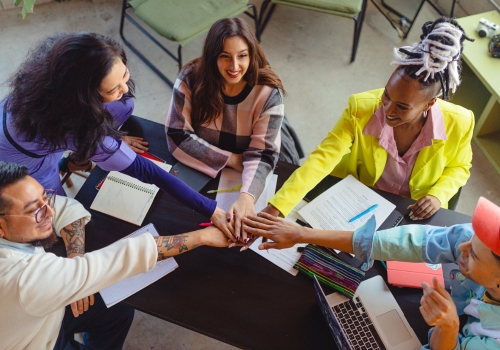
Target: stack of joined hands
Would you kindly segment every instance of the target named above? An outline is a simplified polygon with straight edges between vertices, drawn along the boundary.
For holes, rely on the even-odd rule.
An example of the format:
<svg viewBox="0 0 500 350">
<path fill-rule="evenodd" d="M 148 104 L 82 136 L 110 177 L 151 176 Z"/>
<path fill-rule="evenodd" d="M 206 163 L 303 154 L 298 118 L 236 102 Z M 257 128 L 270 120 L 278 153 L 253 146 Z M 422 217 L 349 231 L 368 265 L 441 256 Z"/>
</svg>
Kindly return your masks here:
<svg viewBox="0 0 500 350">
<path fill-rule="evenodd" d="M 227 213 L 225 224 L 215 213 L 212 222 L 228 237 L 229 247 L 242 246 L 241 251 L 248 249 L 256 240 L 257 238 L 262 237 L 262 242 L 259 246 L 259 250 L 270 249 L 281 249 L 291 247 L 300 242 L 301 232 L 303 227 L 286 221 L 278 217 L 279 211 L 270 205 L 255 216 L 255 212 L 247 216 L 239 215 L 239 210 L 231 210 Z M 266 242 L 269 238 L 273 242 Z"/>
<path fill-rule="evenodd" d="M 212 220 L 213 224 L 219 228 L 228 237 L 229 247 L 242 246 L 241 251 L 248 249 L 256 240 L 259 236 L 263 238 L 263 243 L 258 246 L 260 250 L 274 248 L 279 249 L 291 247 L 297 243 L 300 235 L 301 226 L 290 223 L 277 217 L 280 212 L 270 205 L 256 215 L 254 210 L 250 212 L 246 211 L 245 215 L 239 214 L 246 210 L 239 210 L 239 206 L 233 206 L 226 214 L 225 222 L 220 216 L 221 213 L 214 213 Z M 253 198 L 244 192 L 239 197 L 243 197 Z M 269 238 L 274 242 L 266 242 Z"/>
</svg>

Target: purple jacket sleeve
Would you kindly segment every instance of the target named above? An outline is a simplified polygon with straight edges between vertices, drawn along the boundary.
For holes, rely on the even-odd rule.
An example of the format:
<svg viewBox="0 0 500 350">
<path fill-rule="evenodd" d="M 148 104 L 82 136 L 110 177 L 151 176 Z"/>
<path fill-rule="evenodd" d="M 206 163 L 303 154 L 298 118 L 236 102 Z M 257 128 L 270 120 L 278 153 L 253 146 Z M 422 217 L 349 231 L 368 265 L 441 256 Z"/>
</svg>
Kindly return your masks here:
<svg viewBox="0 0 500 350">
<path fill-rule="evenodd" d="M 171 174 L 166 172 L 162 169 L 143 157 L 137 156 L 133 162 L 126 168 L 120 172 L 138 179 L 146 183 L 154 184 L 167 193 L 185 205 L 203 215 L 211 217 L 216 208 L 217 202 L 206 197 L 197 192 L 180 180 Z"/>
<path fill-rule="evenodd" d="M 112 114 L 113 118 L 113 127 L 116 129 L 124 123 L 131 115 L 134 109 L 134 100 L 128 96 L 124 96 L 122 99 L 115 101 L 104 103 L 104 107 Z"/>
</svg>

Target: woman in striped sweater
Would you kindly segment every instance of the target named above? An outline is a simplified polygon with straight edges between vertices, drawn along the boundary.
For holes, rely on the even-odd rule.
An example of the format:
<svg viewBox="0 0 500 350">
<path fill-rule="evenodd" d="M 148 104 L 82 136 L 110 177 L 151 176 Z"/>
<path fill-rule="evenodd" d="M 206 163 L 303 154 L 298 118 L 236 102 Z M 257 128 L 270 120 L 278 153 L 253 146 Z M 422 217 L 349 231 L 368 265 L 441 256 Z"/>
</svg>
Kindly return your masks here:
<svg viewBox="0 0 500 350">
<path fill-rule="evenodd" d="M 280 131 L 284 116 L 283 95 L 284 91 L 281 81 L 268 64 L 264 53 L 257 40 L 246 22 L 238 18 L 220 20 L 213 25 L 208 34 L 204 46 L 202 56 L 186 64 L 181 71 L 176 81 L 166 123 L 166 133 L 169 148 L 174 157 L 182 163 L 213 177 L 222 169 L 227 166 L 242 172 L 242 185 L 238 199 L 232 206 L 229 211 L 237 240 L 247 241 L 247 235 L 241 228 L 241 219 L 246 216 L 255 214 L 254 204 L 263 192 L 267 178 L 273 171 L 279 156 L 281 136 Z"/>
</svg>

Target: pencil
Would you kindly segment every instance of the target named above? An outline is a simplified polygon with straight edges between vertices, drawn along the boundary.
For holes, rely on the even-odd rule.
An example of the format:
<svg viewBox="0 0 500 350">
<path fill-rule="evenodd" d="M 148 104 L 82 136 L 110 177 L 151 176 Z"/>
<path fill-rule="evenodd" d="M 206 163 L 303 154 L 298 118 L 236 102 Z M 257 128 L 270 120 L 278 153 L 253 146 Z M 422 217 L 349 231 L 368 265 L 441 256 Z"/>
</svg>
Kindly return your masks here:
<svg viewBox="0 0 500 350">
<path fill-rule="evenodd" d="M 229 188 L 222 189 L 212 190 L 207 191 L 207 193 L 216 193 L 221 192 L 219 193 L 225 192 L 229 192 L 236 191 L 242 188 L 242 184 L 240 184 Z"/>
</svg>

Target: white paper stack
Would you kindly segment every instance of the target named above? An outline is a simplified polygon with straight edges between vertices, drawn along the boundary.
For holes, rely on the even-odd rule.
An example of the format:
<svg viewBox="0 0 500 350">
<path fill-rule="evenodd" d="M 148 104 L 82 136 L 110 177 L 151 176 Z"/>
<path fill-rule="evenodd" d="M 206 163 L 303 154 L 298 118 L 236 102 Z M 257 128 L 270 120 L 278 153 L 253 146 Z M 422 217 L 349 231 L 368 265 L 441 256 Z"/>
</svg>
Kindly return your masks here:
<svg viewBox="0 0 500 350">
<path fill-rule="evenodd" d="M 306 246 L 308 244 L 297 244 L 292 247 L 281 250 L 277 249 L 259 250 L 258 247 L 262 242 L 262 238 L 258 238 L 255 243 L 250 246 L 250 249 L 294 276 L 297 276 L 298 270 L 293 267 L 300 257 L 301 253 L 297 251 L 297 248 Z M 285 220 L 293 223 L 297 225 L 296 222 L 297 219 L 302 219 L 298 213 L 298 211 L 306 205 L 307 205 L 307 201 L 302 200 L 290 213 L 285 219 Z"/>
<path fill-rule="evenodd" d="M 275 194 L 278 176 L 274 174 L 271 174 L 267 179 L 265 188 L 261 195 L 255 203 L 255 208 L 257 213 L 266 207 L 269 200 Z M 234 169 L 224 168 L 221 172 L 221 176 L 218 188 L 221 189 L 231 188 L 241 184 L 242 182 L 242 174 Z M 233 203 L 237 200 L 240 193 L 238 189 L 237 191 L 227 192 L 218 192 L 216 196 L 217 205 L 223 210 L 228 211 Z"/>
<path fill-rule="evenodd" d="M 178 265 L 173 257 L 163 260 L 156 263 L 155 267 L 149 271 L 129 278 L 121 281 L 107 288 L 100 291 L 100 293 L 105 303 L 108 308 L 139 291 L 149 285 L 176 269 Z M 147 232 L 153 236 L 159 236 L 153 224 L 149 224 L 123 238 L 135 237 Z"/>
</svg>

